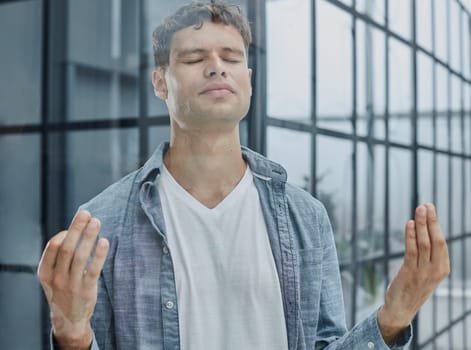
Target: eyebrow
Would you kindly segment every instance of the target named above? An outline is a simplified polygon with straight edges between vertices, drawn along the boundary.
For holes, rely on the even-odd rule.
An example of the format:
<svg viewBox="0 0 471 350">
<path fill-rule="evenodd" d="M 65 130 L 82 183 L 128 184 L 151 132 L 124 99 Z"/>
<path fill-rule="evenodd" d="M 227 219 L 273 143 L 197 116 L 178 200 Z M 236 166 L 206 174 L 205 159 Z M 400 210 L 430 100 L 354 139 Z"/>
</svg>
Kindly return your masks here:
<svg viewBox="0 0 471 350">
<path fill-rule="evenodd" d="M 178 58 L 182 58 L 193 55 L 194 54 L 205 54 L 209 51 L 204 49 L 198 48 L 189 48 L 191 49 L 186 49 L 178 50 L 176 54 L 177 59 Z M 239 49 L 228 47 L 223 47 L 222 50 L 223 52 L 235 54 L 239 56 L 243 56 L 245 55 L 244 51 L 243 51 Z"/>
</svg>

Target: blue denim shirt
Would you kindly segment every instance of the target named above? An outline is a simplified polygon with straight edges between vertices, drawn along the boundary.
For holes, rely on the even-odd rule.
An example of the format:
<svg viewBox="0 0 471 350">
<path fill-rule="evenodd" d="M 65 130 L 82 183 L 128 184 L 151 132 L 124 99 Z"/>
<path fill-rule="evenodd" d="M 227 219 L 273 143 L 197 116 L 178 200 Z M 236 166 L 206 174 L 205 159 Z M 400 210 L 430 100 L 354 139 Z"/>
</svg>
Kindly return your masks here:
<svg viewBox="0 0 471 350">
<path fill-rule="evenodd" d="M 161 145 L 143 167 L 125 177 L 82 206 L 102 221 L 101 235 L 109 240 L 110 248 L 98 286 L 98 300 L 92 319 L 94 334 L 92 349 L 108 350 L 113 349 L 160 349 L 179 350 L 179 327 L 177 299 L 171 252 L 167 246 L 162 210 L 156 183 L 168 143 Z M 281 166 L 244 147 L 242 152 L 254 175 L 254 182 L 258 191 L 281 288 L 287 331 L 289 350 L 320 349 L 338 350 L 367 349 L 389 349 L 382 339 L 377 323 L 377 311 L 347 333 L 338 261 L 331 226 L 325 209 L 321 203 L 306 192 L 286 183 L 287 175 Z M 402 335 L 393 349 L 401 349 L 412 339 L 410 326 Z"/>
</svg>

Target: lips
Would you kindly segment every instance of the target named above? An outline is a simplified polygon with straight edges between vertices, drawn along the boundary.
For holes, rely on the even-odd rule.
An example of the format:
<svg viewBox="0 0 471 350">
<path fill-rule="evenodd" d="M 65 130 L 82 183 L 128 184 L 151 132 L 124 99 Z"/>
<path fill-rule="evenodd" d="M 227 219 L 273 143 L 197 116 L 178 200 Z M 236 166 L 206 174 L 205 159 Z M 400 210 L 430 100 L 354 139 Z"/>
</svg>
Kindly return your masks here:
<svg viewBox="0 0 471 350">
<path fill-rule="evenodd" d="M 201 94 L 214 95 L 218 95 L 233 94 L 234 90 L 231 85 L 230 85 L 226 83 L 212 83 L 208 85 L 199 93 Z"/>
</svg>

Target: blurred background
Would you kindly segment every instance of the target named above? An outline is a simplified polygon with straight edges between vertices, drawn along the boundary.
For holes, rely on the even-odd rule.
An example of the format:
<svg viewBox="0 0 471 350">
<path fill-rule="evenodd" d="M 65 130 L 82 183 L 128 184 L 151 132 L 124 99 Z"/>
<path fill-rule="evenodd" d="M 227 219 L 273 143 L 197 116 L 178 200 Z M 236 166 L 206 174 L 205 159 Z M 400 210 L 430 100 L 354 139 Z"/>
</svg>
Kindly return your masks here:
<svg viewBox="0 0 471 350">
<path fill-rule="evenodd" d="M 404 226 L 418 203 L 435 202 L 449 244 L 453 273 L 443 282 L 413 322 L 415 337 L 410 349 L 471 350 L 471 257 L 471 186 L 471 0 L 234 0 L 249 17 L 255 38 L 250 50 L 250 65 L 254 70 L 252 108 L 241 126 L 242 143 L 283 164 L 289 173 L 289 181 L 311 192 L 326 205 L 333 224 L 341 267 L 348 326 L 352 326 L 382 304 L 384 291 L 401 262 L 404 251 Z M 159 143 L 169 138 L 169 118 L 164 104 L 153 96 L 150 77 L 153 69 L 151 34 L 156 25 L 185 1 L 151 0 L 0 0 L 0 349 L 46 349 L 50 325 L 46 306 L 35 271 L 45 242 L 54 234 L 67 226 L 78 206 L 127 173 L 142 165 Z"/>
</svg>

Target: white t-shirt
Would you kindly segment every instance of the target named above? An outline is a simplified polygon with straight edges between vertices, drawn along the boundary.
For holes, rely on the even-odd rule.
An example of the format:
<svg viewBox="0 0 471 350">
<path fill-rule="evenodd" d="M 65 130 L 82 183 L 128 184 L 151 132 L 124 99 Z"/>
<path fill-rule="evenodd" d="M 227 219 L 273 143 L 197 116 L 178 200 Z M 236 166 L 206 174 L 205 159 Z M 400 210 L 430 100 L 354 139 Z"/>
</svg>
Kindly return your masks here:
<svg viewBox="0 0 471 350">
<path fill-rule="evenodd" d="M 257 349 L 284 350 L 288 349 L 286 329 L 280 286 L 257 190 L 253 182 L 253 176 L 248 166 L 245 174 L 239 183 L 227 197 L 214 208 L 209 209 L 193 197 L 175 181 L 165 167 L 158 181 L 158 185 L 163 211 L 169 248 L 172 258 L 175 273 L 178 304 L 181 350 L 253 350 Z"/>
</svg>

